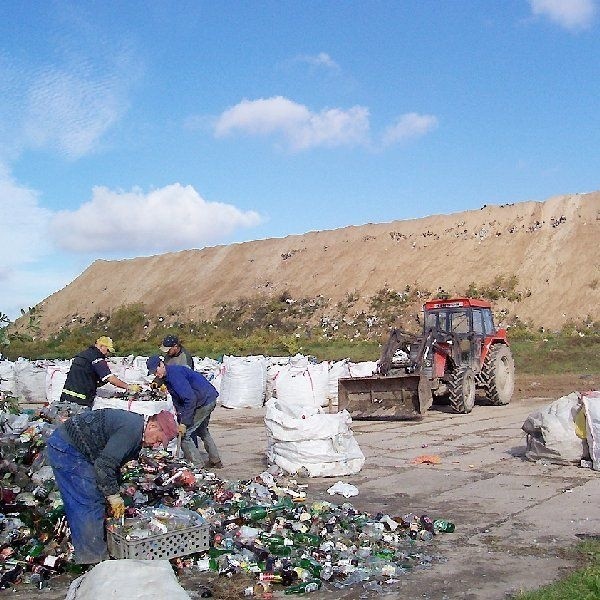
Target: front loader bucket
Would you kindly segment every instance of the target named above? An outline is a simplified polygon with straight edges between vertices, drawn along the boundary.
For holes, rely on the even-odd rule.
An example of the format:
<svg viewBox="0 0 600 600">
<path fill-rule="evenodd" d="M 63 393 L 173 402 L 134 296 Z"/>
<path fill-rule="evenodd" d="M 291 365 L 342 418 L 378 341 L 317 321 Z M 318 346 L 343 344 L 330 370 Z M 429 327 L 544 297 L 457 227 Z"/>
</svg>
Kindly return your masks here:
<svg viewBox="0 0 600 600">
<path fill-rule="evenodd" d="M 433 400 L 430 384 L 426 376 L 414 375 L 386 376 L 376 375 L 366 377 L 346 378 L 340 378 L 338 382 L 338 410 L 347 410 L 351 415 L 353 419 L 374 420 L 411 420 L 418 419 L 431 407 Z"/>
</svg>

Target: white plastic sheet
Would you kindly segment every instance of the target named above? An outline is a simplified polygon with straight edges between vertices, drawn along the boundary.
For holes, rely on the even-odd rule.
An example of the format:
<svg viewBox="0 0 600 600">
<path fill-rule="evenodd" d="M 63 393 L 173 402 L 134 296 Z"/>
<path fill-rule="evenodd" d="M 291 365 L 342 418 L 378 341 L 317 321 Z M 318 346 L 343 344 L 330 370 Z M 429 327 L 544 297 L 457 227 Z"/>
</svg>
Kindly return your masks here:
<svg viewBox="0 0 600 600">
<path fill-rule="evenodd" d="M 102 561 L 86 574 L 78 578 L 71 584 L 65 600 L 179 600 L 192 600 L 179 583 L 168 560 L 139 560 L 125 559 L 119 560 Z"/>
</svg>

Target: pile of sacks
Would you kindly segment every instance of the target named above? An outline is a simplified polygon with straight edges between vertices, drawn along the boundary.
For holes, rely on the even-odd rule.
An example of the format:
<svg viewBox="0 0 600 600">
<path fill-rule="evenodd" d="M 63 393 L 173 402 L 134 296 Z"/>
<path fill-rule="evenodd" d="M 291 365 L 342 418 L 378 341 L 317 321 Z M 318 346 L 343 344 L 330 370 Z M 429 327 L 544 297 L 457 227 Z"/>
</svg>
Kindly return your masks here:
<svg viewBox="0 0 600 600">
<path fill-rule="evenodd" d="M 225 408 L 257 408 L 273 397 L 296 403 L 336 408 L 337 402 L 338 378 L 343 377 L 356 377 L 373 374 L 377 364 L 371 361 L 356 363 L 345 360 L 333 362 L 317 362 L 303 355 L 289 357 L 267 357 L 260 355 L 246 357 L 224 356 L 221 362 L 207 357 L 203 358 L 194 357 L 194 369 L 204 375 L 220 393 L 219 401 Z M 20 359 L 14 362 L 0 359 L 0 391 L 28 403 L 52 403 L 59 400 L 71 364 L 71 360 L 35 360 Z M 141 356 L 110 357 L 108 361 L 112 372 L 123 381 L 140 384 L 148 383 L 146 364 L 147 357 Z M 118 389 L 108 384 L 97 389 L 99 397 L 112 397 Z"/>
</svg>

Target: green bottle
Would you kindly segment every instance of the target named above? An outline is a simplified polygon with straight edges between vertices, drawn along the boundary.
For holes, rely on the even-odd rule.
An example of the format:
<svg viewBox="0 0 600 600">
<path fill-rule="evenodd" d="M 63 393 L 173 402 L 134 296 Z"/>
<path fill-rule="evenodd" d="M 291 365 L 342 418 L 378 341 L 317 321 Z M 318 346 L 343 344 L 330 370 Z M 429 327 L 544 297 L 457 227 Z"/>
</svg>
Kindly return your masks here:
<svg viewBox="0 0 600 600">
<path fill-rule="evenodd" d="M 239 512 L 240 516 L 252 521 L 257 521 L 266 518 L 269 514 L 294 507 L 292 500 L 286 497 L 281 503 L 268 506 L 252 506 L 240 508 Z"/>
<path fill-rule="evenodd" d="M 315 577 L 319 577 L 322 569 L 322 565 L 317 561 L 311 558 L 306 558 L 306 557 L 299 560 L 299 566 L 307 570 Z"/>
<path fill-rule="evenodd" d="M 437 533 L 453 533 L 455 530 L 455 523 L 451 522 L 444 519 L 436 519 L 433 523 L 434 531 Z"/>
<path fill-rule="evenodd" d="M 274 543 L 269 543 L 268 546 L 269 551 L 273 556 L 286 557 L 291 556 L 292 552 L 292 546 Z"/>
<path fill-rule="evenodd" d="M 292 534 L 293 540 L 299 544 L 307 546 L 319 546 L 321 543 L 321 539 L 319 536 L 312 534 L 298 532 Z"/>
<path fill-rule="evenodd" d="M 318 579 L 311 579 L 311 580 L 287 587 L 284 591 L 285 595 L 297 594 L 301 594 L 316 591 L 321 588 L 321 581 Z"/>
<path fill-rule="evenodd" d="M 285 537 L 281 535 L 261 531 L 259 534 L 259 539 L 267 543 L 272 543 L 281 545 L 285 544 Z"/>
</svg>

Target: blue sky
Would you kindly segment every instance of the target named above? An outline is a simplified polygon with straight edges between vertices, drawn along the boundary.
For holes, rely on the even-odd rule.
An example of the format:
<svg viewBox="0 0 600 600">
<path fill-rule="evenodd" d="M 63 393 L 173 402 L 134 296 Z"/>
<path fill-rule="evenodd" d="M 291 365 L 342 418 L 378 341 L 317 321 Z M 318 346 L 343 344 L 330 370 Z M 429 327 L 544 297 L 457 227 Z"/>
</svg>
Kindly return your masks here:
<svg viewBox="0 0 600 600">
<path fill-rule="evenodd" d="M 35 3 L 7 0 L 0 3 L 0 310 L 12 317 L 67 284 L 96 259 L 117 259 L 378 222 L 473 209 L 483 205 L 544 199 L 559 194 L 600 189 L 600 0 L 554 0 L 236 1 L 52 1 Z"/>
</svg>

